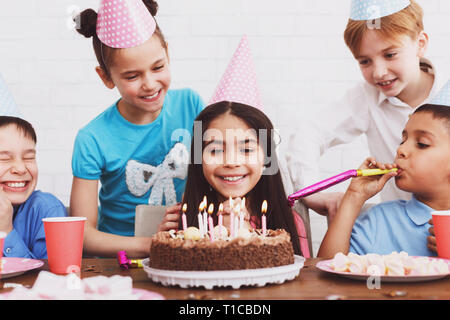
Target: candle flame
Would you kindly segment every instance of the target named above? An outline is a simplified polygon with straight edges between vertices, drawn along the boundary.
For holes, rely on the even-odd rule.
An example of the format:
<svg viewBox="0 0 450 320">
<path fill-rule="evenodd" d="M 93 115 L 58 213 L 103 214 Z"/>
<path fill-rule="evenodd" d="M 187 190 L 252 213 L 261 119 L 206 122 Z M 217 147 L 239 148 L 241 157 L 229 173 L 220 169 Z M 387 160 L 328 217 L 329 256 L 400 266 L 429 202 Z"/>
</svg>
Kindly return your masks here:
<svg viewBox="0 0 450 320">
<path fill-rule="evenodd" d="M 233 209 L 233 200 L 231 196 L 229 198 L 230 208 Z"/>
<path fill-rule="evenodd" d="M 241 201 L 241 207 L 245 208 L 245 206 L 246 200 L 244 196 L 243 199 Z"/>
<path fill-rule="evenodd" d="M 214 205 L 215 204 L 211 203 L 208 208 L 208 214 L 212 215 L 211 214 L 213 213 L 214 209 Z"/>
<path fill-rule="evenodd" d="M 207 199 L 206 194 L 203 198 L 204 206 L 205 209 L 207 206 Z"/>
<path fill-rule="evenodd" d="M 223 203 L 220 203 L 218 211 L 220 212 L 218 213 L 222 213 L 223 211 Z"/>
<path fill-rule="evenodd" d="M 202 201 L 199 206 L 199 211 L 203 211 L 205 207 L 205 205 L 203 201 Z"/>
<path fill-rule="evenodd" d="M 262 204 L 261 211 L 264 215 L 267 211 L 267 206 L 268 208 L 267 202 L 265 199 Z"/>
<path fill-rule="evenodd" d="M 182 207 L 183 214 L 184 213 L 187 211 L 187 205 L 185 202 Z"/>
</svg>

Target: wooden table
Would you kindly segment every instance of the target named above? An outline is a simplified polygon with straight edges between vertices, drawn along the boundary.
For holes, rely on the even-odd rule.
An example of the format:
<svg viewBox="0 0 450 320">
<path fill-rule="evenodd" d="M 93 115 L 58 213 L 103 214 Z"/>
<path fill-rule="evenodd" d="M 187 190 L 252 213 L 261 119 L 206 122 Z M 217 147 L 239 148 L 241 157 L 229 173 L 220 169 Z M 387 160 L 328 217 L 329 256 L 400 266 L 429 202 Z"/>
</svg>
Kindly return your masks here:
<svg viewBox="0 0 450 320">
<path fill-rule="evenodd" d="M 292 300 L 330 300 L 334 299 L 351 300 L 396 300 L 400 299 L 415 300 L 450 300 L 450 275 L 443 279 L 426 282 L 410 283 L 382 283 L 380 288 L 369 289 L 366 282 L 348 279 L 336 275 L 324 273 L 314 266 L 320 259 L 306 259 L 305 265 L 296 279 L 280 284 L 271 284 L 264 287 L 244 287 L 237 290 L 230 288 L 217 288 L 210 290 L 199 288 L 184 289 L 179 287 L 167 287 L 152 282 L 142 268 L 126 270 L 120 270 L 116 259 L 83 259 L 81 271 L 81 278 L 102 275 L 106 276 L 119 275 L 132 277 L 134 288 L 139 288 L 160 293 L 169 300 L 196 300 Z M 0 280 L 0 294 L 12 289 L 3 289 L 4 283 L 19 283 L 28 286 L 32 286 L 40 270 L 49 270 L 46 262 L 40 269 L 33 270 L 17 277 Z"/>
</svg>

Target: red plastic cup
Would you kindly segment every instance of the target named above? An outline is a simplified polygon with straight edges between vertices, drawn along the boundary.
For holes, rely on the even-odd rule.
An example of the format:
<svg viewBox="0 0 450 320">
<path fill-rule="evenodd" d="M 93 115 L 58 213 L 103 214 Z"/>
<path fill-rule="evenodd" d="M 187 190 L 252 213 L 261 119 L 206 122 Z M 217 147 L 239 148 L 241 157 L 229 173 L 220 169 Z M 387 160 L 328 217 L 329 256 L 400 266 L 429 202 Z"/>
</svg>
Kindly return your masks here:
<svg viewBox="0 0 450 320">
<path fill-rule="evenodd" d="M 432 217 L 433 221 L 436 240 L 437 249 L 439 257 L 447 259 L 450 259 L 450 209 L 445 211 L 436 211 L 432 212 Z"/>
<path fill-rule="evenodd" d="M 42 219 L 44 226 L 46 241 L 49 269 L 53 273 L 57 274 L 80 273 L 81 265 L 83 246 L 84 225 L 86 217 L 56 217 L 52 218 L 46 218 Z"/>
</svg>

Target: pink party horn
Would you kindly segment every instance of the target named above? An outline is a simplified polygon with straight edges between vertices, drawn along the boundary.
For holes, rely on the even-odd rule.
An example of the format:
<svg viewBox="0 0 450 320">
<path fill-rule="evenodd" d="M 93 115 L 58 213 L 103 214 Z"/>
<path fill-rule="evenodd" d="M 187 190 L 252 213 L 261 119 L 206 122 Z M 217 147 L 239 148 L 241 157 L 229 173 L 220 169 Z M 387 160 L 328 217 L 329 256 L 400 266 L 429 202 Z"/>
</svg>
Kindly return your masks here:
<svg viewBox="0 0 450 320">
<path fill-rule="evenodd" d="M 386 170 L 378 169 L 367 169 L 349 170 L 335 176 L 329 178 L 317 183 L 302 189 L 288 196 L 288 201 L 290 206 L 292 207 L 297 199 L 308 196 L 312 194 L 328 188 L 346 180 L 353 177 L 366 176 L 380 175 L 389 173 L 390 172 L 398 171 L 397 167 L 392 169 L 384 169 Z"/>
<path fill-rule="evenodd" d="M 140 259 L 128 259 L 126 252 L 127 251 L 119 251 L 117 254 L 117 260 L 121 269 L 123 270 L 127 270 L 130 268 L 138 268 L 143 267 L 142 260 Z"/>
<path fill-rule="evenodd" d="M 349 170 L 329 178 L 312 185 L 304 188 L 288 196 L 288 201 L 290 206 L 292 207 L 297 199 L 308 196 L 312 194 L 320 191 L 330 187 L 346 180 L 352 177 L 356 177 L 358 173 L 357 170 Z"/>
</svg>

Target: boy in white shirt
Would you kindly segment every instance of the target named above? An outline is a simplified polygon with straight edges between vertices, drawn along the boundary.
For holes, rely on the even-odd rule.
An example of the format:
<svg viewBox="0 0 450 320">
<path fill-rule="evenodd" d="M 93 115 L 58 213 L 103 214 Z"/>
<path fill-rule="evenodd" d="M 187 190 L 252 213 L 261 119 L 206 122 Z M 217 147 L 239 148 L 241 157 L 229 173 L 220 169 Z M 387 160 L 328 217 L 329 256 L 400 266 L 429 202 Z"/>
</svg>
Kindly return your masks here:
<svg viewBox="0 0 450 320">
<path fill-rule="evenodd" d="M 401 141 L 401 133 L 409 117 L 417 107 L 430 101 L 440 88 L 441 83 L 437 78 L 437 73 L 431 62 L 424 58 L 428 42 L 428 36 L 423 30 L 423 10 L 414 0 L 379 1 L 353 0 L 351 16 L 344 34 L 345 41 L 358 62 L 365 81 L 348 91 L 342 100 L 331 105 L 323 113 L 327 116 L 301 122 L 296 133 L 290 139 L 290 154 L 287 158 L 289 170 L 296 190 L 320 181 L 318 162 L 321 155 L 329 148 L 341 144 L 348 143 L 365 133 L 370 152 L 379 162 L 388 163 L 393 161 L 397 148 Z M 315 194 L 301 200 L 310 208 L 320 214 L 325 215 L 331 220 L 338 208 L 343 196 L 341 192 L 324 192 Z M 380 194 L 382 201 L 401 199 L 409 200 L 412 194 L 399 190 L 390 180 Z M 374 5 L 382 3 L 380 8 L 373 10 Z M 379 15 L 373 16 L 373 11 Z"/>
</svg>

